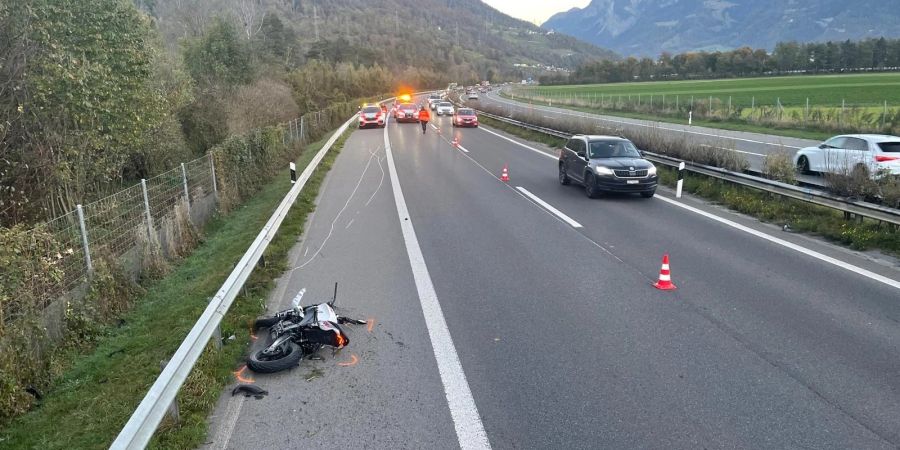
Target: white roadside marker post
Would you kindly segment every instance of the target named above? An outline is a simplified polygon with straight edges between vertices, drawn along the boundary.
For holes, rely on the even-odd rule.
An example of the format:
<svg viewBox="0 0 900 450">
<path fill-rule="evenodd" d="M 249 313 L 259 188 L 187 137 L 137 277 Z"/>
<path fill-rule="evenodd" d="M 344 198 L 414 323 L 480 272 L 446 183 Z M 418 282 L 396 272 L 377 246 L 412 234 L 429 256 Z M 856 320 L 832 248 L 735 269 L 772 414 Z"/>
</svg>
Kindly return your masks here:
<svg viewBox="0 0 900 450">
<path fill-rule="evenodd" d="M 290 162 L 289 166 L 290 170 L 291 184 L 295 184 L 297 179 L 296 172 L 296 166 L 294 162 Z"/>
<path fill-rule="evenodd" d="M 681 198 L 682 195 L 683 181 L 685 166 L 685 162 L 682 161 L 678 167 L 678 175 L 676 191 L 676 198 Z"/>
</svg>

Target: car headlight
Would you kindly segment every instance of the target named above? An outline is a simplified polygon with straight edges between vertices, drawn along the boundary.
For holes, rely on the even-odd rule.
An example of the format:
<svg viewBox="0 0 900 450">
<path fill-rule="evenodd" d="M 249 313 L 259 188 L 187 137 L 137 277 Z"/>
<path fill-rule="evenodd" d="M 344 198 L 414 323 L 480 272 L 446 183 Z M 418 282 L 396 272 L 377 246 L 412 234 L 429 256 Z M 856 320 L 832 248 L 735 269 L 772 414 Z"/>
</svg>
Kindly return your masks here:
<svg viewBox="0 0 900 450">
<path fill-rule="evenodd" d="M 648 170 L 648 176 L 653 176 L 657 174 L 657 170 L 656 166 L 653 165 L 652 164 Z"/>
<path fill-rule="evenodd" d="M 612 175 L 614 174 L 613 170 L 607 167 L 603 166 L 598 166 L 594 169 L 598 175 Z"/>
</svg>

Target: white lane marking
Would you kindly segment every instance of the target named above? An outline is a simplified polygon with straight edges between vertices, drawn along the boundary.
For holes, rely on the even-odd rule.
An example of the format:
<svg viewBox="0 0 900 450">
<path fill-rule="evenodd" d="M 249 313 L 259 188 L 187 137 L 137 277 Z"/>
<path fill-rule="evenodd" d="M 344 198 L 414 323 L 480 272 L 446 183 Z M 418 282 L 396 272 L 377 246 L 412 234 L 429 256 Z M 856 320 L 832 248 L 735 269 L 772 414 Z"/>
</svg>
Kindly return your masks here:
<svg viewBox="0 0 900 450">
<path fill-rule="evenodd" d="M 490 449 L 491 447 L 447 325 L 416 235 L 401 188 L 390 144 L 387 129 L 384 130 L 384 142 L 390 178 L 399 220 L 423 313 L 451 415 L 461 449 Z"/>
<path fill-rule="evenodd" d="M 305 250 L 303 255 L 304 257 L 307 256 L 307 255 L 309 251 L 309 247 L 307 246 Z"/>
<path fill-rule="evenodd" d="M 430 125 L 433 129 L 437 130 L 439 128 L 433 123 L 430 124 Z"/>
<path fill-rule="evenodd" d="M 777 146 L 796 149 L 800 149 L 800 147 L 777 143 L 768 142 L 749 139 L 688 130 L 661 126 L 650 123 L 644 123 L 621 120 L 610 119 L 609 116 L 602 116 L 591 114 L 591 117 L 603 121 L 614 123 L 638 126 L 642 127 L 657 128 L 661 130 L 672 131 L 718 138 L 729 139 L 746 142 L 773 146 Z M 531 106 L 537 109 L 564 115 L 583 117 L 585 113 L 571 113 L 554 109 L 538 106 Z M 521 109 L 528 109 L 523 105 L 516 102 L 509 101 L 503 97 L 493 96 L 492 98 L 499 102 L 514 106 Z"/>
<path fill-rule="evenodd" d="M 535 195 L 523 187 L 517 185 L 516 189 L 535 202 L 552 213 L 571 226 L 575 228 L 582 228 L 582 225 Z"/>
<path fill-rule="evenodd" d="M 355 218 L 353 219 L 351 219 L 346 226 L 345 229 L 349 229 L 353 222 L 354 222 Z"/>
<path fill-rule="evenodd" d="M 553 159 L 558 159 L 557 157 L 545 152 L 515 140 L 492 131 L 482 127 L 478 127 L 483 131 L 487 132 L 501 138 L 525 148 L 530 150 L 543 156 Z"/>
<path fill-rule="evenodd" d="M 226 449 L 231 438 L 242 408 L 245 398 L 244 396 L 240 396 L 236 399 L 227 401 L 226 408 L 221 427 L 213 435 L 213 442 L 208 449 L 212 450 L 222 450 Z"/>
<path fill-rule="evenodd" d="M 900 290 L 900 281 L 889 278 L 840 260 L 831 257 L 759 231 L 685 204 L 656 194 L 655 198 L 703 216 L 731 227 L 809 256 L 887 285 Z"/>
<path fill-rule="evenodd" d="M 766 157 L 768 155 L 752 152 L 739 150 L 731 148 L 723 147 L 719 147 L 706 144 L 699 144 L 700 147 L 708 148 L 712 148 L 740 153 L 758 156 L 762 157 Z"/>
<path fill-rule="evenodd" d="M 469 153 L 469 150 L 468 150 L 461 145 L 457 144 L 457 148 L 466 153 Z"/>
</svg>

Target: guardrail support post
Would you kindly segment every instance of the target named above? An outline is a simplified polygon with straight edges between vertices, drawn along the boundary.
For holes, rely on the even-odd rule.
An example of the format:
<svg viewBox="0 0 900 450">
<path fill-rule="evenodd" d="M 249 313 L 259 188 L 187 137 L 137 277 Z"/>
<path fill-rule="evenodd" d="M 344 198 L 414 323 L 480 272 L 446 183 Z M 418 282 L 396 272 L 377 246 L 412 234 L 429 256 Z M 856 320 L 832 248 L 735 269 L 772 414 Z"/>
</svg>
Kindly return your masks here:
<svg viewBox="0 0 900 450">
<path fill-rule="evenodd" d="M 180 422 L 180 411 L 179 411 L 177 395 L 173 400 L 167 412 L 168 414 L 176 424 Z M 164 370 L 167 365 L 169 361 L 167 360 L 161 360 L 160 363 L 160 371 Z"/>
<path fill-rule="evenodd" d="M 92 262 L 87 232 L 84 217 L 83 208 L 81 204 L 77 204 L 76 208 L 82 240 L 84 254 L 87 273 L 90 278 L 93 272 Z"/>
<path fill-rule="evenodd" d="M 148 239 L 152 240 L 153 233 L 154 227 L 149 203 L 148 192 L 145 179 L 141 179 L 141 186 L 142 190 L 145 209 L 145 214 L 147 222 L 148 232 Z"/>
</svg>

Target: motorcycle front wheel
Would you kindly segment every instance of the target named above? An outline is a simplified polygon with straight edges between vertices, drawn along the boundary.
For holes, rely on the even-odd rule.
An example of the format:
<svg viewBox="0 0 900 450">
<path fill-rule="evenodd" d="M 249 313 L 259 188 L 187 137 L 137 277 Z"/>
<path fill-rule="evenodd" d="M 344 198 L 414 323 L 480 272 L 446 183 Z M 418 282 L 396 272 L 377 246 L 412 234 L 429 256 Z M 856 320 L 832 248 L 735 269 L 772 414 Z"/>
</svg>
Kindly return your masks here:
<svg viewBox="0 0 900 450">
<path fill-rule="evenodd" d="M 296 344 L 292 342 L 287 342 L 274 352 L 267 354 L 262 349 L 251 354 L 246 365 L 255 372 L 262 373 L 272 373 L 292 368 L 297 366 L 303 355 L 301 348 Z"/>
</svg>

